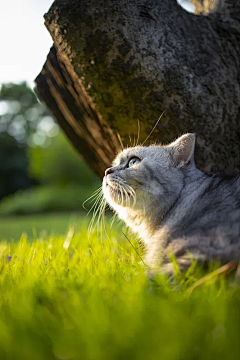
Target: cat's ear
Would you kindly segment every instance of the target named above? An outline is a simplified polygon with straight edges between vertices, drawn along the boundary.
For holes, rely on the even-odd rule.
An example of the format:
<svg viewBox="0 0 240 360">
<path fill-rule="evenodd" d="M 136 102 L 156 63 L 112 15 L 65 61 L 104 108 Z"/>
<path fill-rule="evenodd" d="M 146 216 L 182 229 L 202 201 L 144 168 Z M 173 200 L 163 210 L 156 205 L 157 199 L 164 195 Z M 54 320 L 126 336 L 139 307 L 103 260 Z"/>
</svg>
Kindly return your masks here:
<svg viewBox="0 0 240 360">
<path fill-rule="evenodd" d="M 178 138 L 175 142 L 171 143 L 169 146 L 171 149 L 171 155 L 174 165 L 179 168 L 184 166 L 188 166 L 194 153 L 195 145 L 195 134 L 191 133 L 187 133 Z"/>
</svg>

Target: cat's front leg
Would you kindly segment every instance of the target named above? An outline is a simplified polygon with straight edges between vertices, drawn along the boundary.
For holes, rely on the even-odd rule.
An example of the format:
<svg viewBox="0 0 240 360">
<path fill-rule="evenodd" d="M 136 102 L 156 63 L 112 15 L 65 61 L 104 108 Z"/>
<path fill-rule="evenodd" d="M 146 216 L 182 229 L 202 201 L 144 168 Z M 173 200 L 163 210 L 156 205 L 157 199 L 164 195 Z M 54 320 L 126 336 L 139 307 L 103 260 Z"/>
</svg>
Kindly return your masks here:
<svg viewBox="0 0 240 360">
<path fill-rule="evenodd" d="M 160 269 L 162 268 L 162 265 L 164 261 L 164 248 L 168 238 L 168 229 L 166 228 L 162 228 L 153 236 L 147 241 L 146 242 L 146 253 L 144 259 L 145 262 L 148 268 L 148 277 L 154 277 L 157 273 L 161 273 Z"/>
<path fill-rule="evenodd" d="M 179 272 L 183 274 L 192 266 L 194 270 L 196 264 L 202 264 L 208 260 L 206 256 L 200 249 L 194 246 L 191 249 L 192 242 L 188 243 L 185 239 L 176 239 L 172 241 L 166 238 L 164 240 L 162 237 L 162 241 L 155 241 L 150 243 L 147 247 L 147 251 L 145 261 L 149 268 L 148 271 L 148 277 L 152 278 L 157 274 L 162 274 L 168 276 L 173 276 Z"/>
<path fill-rule="evenodd" d="M 177 274 L 181 273 L 184 274 L 189 268 L 193 263 L 193 261 L 189 259 L 178 259 L 178 261 L 172 262 L 174 261 L 170 261 L 166 263 L 158 263 L 158 266 L 149 266 L 148 269 L 147 274 L 148 278 L 152 279 L 153 278 L 158 274 L 167 276 L 168 277 L 173 277 Z"/>
</svg>

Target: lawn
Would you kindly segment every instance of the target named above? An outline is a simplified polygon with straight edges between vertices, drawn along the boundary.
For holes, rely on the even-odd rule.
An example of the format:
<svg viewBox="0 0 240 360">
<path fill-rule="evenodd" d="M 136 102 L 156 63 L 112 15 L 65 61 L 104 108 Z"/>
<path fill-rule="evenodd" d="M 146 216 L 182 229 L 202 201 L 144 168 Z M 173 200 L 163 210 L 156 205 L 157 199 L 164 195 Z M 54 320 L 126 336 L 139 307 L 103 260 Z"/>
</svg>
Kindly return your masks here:
<svg viewBox="0 0 240 360">
<path fill-rule="evenodd" d="M 179 276 L 171 281 L 160 275 L 150 282 L 147 278 L 144 266 L 139 256 L 116 225 L 101 236 L 94 232 L 88 239 L 87 232 L 87 222 L 79 218 L 53 217 L 53 227 L 49 216 L 48 220 L 42 221 L 43 227 L 46 231 L 43 238 L 37 230 L 30 242 L 22 235 L 20 242 L 1 241 L 0 249 L 0 359 L 29 360 L 69 359 L 74 360 L 141 359 L 186 360 L 205 359 L 223 359 L 240 360 L 240 294 L 238 284 L 232 279 L 217 279 L 199 286 L 190 295 L 189 288 L 200 275 Z M 23 229 L 28 232 L 31 225 L 30 219 L 14 219 L 14 225 L 21 221 Z M 11 233 L 11 219 L 5 229 L 4 239 L 16 238 Z M 141 257 L 142 251 L 137 242 L 131 239 Z M 73 226 L 65 231 L 72 220 Z M 5 227 L 0 222 L 0 232 Z M 53 228 L 55 235 L 51 234 Z"/>
<path fill-rule="evenodd" d="M 85 215 L 87 214 L 83 213 L 65 213 L 37 214 L 25 216 L 15 216 L 3 217 L 0 221 L 0 240 L 8 240 L 19 241 L 20 238 L 23 232 L 28 240 L 32 241 L 37 238 L 46 239 L 50 236 L 59 235 L 63 235 L 67 232 L 70 225 L 74 225 L 76 229 L 83 223 L 87 223 L 89 218 Z"/>
</svg>

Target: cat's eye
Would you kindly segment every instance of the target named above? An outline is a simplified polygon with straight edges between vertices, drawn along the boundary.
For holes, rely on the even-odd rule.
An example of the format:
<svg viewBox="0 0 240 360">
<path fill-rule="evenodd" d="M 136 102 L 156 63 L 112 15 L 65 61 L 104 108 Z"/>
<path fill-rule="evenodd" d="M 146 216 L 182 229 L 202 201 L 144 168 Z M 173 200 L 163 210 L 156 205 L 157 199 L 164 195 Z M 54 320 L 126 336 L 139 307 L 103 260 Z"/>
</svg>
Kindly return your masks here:
<svg viewBox="0 0 240 360">
<path fill-rule="evenodd" d="M 141 160 L 137 157 L 132 157 L 129 161 L 127 166 L 129 167 L 133 167 L 132 166 L 137 164 L 140 163 Z"/>
</svg>

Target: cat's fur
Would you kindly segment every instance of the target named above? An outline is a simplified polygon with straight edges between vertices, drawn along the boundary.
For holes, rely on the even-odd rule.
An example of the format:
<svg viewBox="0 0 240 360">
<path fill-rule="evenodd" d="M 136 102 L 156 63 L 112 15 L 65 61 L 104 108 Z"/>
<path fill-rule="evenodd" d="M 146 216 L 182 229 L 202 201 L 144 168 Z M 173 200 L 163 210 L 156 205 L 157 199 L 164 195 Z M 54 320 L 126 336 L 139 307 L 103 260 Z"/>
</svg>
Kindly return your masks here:
<svg viewBox="0 0 240 360">
<path fill-rule="evenodd" d="M 196 168 L 194 160 L 195 134 L 185 134 L 174 142 L 166 146 L 155 145 L 151 146 L 137 146 L 123 150 L 114 161 L 112 168 L 107 169 L 103 181 L 103 190 L 105 198 L 111 207 L 116 211 L 118 215 L 146 244 L 146 262 L 154 270 L 160 269 L 164 272 L 170 273 L 174 270 L 171 258 L 175 257 L 181 270 L 186 270 L 191 264 L 193 259 L 206 262 L 213 258 L 225 262 L 235 259 L 240 260 L 240 176 L 229 178 L 216 174 L 212 175 L 205 174 Z M 141 161 L 128 168 L 129 160 L 134 157 L 138 157 Z"/>
</svg>

